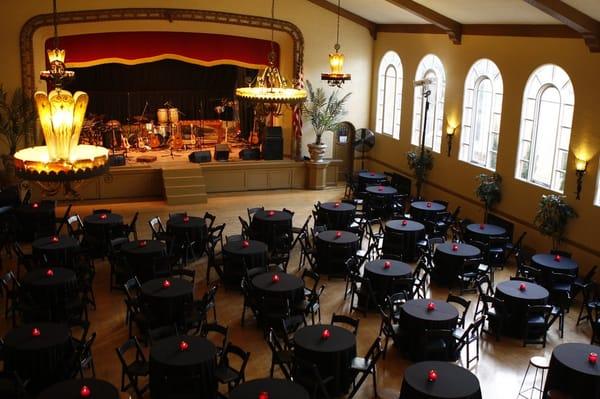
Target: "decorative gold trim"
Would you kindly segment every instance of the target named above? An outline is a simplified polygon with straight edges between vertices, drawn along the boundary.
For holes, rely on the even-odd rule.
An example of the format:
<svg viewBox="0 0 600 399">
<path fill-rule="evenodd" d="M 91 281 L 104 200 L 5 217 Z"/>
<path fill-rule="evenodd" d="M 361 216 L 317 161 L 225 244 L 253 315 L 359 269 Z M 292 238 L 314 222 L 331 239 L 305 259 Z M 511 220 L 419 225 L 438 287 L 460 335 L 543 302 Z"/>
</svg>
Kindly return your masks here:
<svg viewBox="0 0 600 399">
<path fill-rule="evenodd" d="M 228 59 L 219 59 L 211 61 L 205 61 L 170 53 L 166 53 L 155 56 L 132 59 L 128 59 L 116 57 L 103 58 L 84 62 L 67 62 L 66 66 L 70 68 L 80 68 L 100 65 L 106 63 L 117 63 L 131 66 L 133 65 L 164 60 L 177 60 L 192 64 L 208 67 L 224 64 L 237 66 L 246 68 L 263 69 L 268 66 L 265 64 L 257 64 L 241 62 L 236 60 Z"/>
</svg>

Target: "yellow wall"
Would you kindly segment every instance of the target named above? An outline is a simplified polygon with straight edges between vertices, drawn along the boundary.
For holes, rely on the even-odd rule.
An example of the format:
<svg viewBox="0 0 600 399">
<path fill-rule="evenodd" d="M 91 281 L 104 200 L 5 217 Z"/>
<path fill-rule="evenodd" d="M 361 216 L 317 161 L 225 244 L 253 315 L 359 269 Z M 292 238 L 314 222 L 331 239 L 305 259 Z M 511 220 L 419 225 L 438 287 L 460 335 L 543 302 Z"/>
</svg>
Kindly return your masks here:
<svg viewBox="0 0 600 399">
<path fill-rule="evenodd" d="M 404 70 L 404 78 L 400 136 L 399 141 L 378 134 L 375 148 L 369 153 L 370 161 L 369 166 L 375 169 L 396 169 L 410 175 L 405 155 L 411 148 L 410 142 L 413 104 L 413 83 L 418 63 L 428 53 L 436 54 L 444 64 L 447 82 L 444 114 L 461 120 L 464 82 L 470 66 L 479 58 L 489 58 L 497 64 L 503 76 L 504 90 L 497 169 L 503 178 L 503 198 L 496 210 L 517 222 L 516 233 L 528 231 L 526 244 L 540 250 L 549 250 L 551 239 L 539 235 L 531 226 L 540 196 L 551 191 L 514 179 L 523 90 L 530 73 L 542 64 L 553 63 L 562 67 L 572 79 L 576 97 L 565 193 L 567 200 L 579 214 L 579 218 L 570 223 L 567 234 L 568 242 L 563 245 L 564 249 L 573 251 L 584 268 L 600 261 L 598 242 L 600 231 L 600 208 L 593 205 L 600 144 L 600 110 L 598 103 L 600 88 L 600 54 L 590 54 L 581 39 L 522 38 L 479 36 L 464 36 L 462 45 L 453 45 L 447 36 L 430 34 L 379 34 L 374 50 L 371 98 L 371 128 L 375 125 L 375 108 L 378 61 L 387 50 L 394 50 L 400 55 Z M 476 185 L 475 175 L 489 171 L 458 160 L 460 132 L 454 137 L 452 155 L 447 157 L 447 138 L 444 131 L 441 154 L 435 154 L 434 167 L 429 178 L 432 184 L 424 186 L 424 195 L 431 199 L 437 198 L 450 200 L 452 209 L 457 205 L 462 205 L 462 216 L 481 220 L 483 212 L 474 193 Z M 592 157 L 584 183 L 581 201 L 575 200 L 576 179 L 574 169 L 575 158 L 573 153 L 575 149 L 588 152 Z M 582 244 L 574 247 L 572 242 Z"/>
<path fill-rule="evenodd" d="M 275 4 L 275 18 L 292 22 L 301 30 L 305 40 L 304 63 L 304 77 L 320 85 L 320 73 L 328 70 L 327 57 L 335 41 L 335 15 L 308 2 L 293 0 L 277 0 Z M 347 119 L 359 127 L 368 125 L 369 96 L 363 94 L 370 92 L 371 60 L 373 41 L 365 28 L 342 18 L 341 23 L 341 39 L 342 49 L 346 55 L 346 70 L 353 74 L 353 80 L 344 87 L 343 92 L 350 91 L 354 93 L 349 103 Z M 174 8 L 211 10 L 270 17 L 271 0 L 222 0 L 218 1 L 198 0 L 107 0 L 58 0 L 58 12 L 115 8 L 169 7 Z M 5 1 L 0 19 L 1 47 L 4 61 L 0 65 L 0 82 L 10 91 L 21 84 L 19 49 L 19 33 L 24 23 L 33 16 L 51 12 L 51 0 Z M 216 24 L 175 21 L 171 23 L 164 21 L 119 21 L 101 23 L 64 25 L 59 27 L 59 34 L 70 34 L 107 31 L 162 30 L 219 33 L 270 39 L 270 30 Z M 291 41 L 287 35 L 277 34 L 276 39 L 282 47 L 282 70 L 287 78 L 292 78 L 292 64 Z M 38 29 L 34 37 L 34 60 L 37 72 L 43 65 L 43 41 L 52 35 L 50 27 Z M 285 130 L 285 153 L 292 152 L 289 127 L 291 123 L 290 113 L 286 113 L 283 123 Z M 310 124 L 305 123 L 303 142 L 303 151 L 307 155 L 306 144 L 315 140 Z M 323 138 L 331 144 L 332 135 L 328 134 Z M 37 82 L 38 87 L 44 87 L 41 82 Z"/>
</svg>

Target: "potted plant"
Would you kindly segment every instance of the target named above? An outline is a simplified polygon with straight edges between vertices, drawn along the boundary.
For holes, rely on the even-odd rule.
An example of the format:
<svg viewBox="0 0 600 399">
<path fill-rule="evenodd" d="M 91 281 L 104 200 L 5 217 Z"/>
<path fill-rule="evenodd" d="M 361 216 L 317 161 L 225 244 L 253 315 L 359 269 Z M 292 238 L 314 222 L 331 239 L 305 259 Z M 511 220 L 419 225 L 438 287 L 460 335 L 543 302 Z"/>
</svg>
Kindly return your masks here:
<svg viewBox="0 0 600 399">
<path fill-rule="evenodd" d="M 542 235 L 546 235 L 551 237 L 553 242 L 552 247 L 554 250 L 558 249 L 566 228 L 566 226 L 569 220 L 578 216 L 576 212 L 570 205 L 565 202 L 565 196 L 553 194 L 542 195 L 539 204 L 539 208 L 535 216 L 534 221 L 535 226 Z"/>
<path fill-rule="evenodd" d="M 487 222 L 489 212 L 495 204 L 501 200 L 501 186 L 502 178 L 497 172 L 490 175 L 483 173 L 475 176 L 479 183 L 475 192 L 480 201 L 484 203 L 485 212 L 484 215 L 484 222 Z"/>
<path fill-rule="evenodd" d="M 303 105 L 303 112 L 312 125 L 316 135 L 316 142 L 308 144 L 312 162 L 322 162 L 327 146 L 326 144 L 322 143 L 322 135 L 326 132 L 335 130 L 342 116 L 346 113 L 345 106 L 348 99 L 351 93 L 349 93 L 340 98 L 337 90 L 332 92 L 328 97 L 321 87 L 314 90 L 310 81 L 307 81 L 308 99 Z"/>
<path fill-rule="evenodd" d="M 407 159 L 409 168 L 414 171 L 415 176 L 416 180 L 417 196 L 419 198 L 421 197 L 421 193 L 422 185 L 426 178 L 428 171 L 432 169 L 433 165 L 433 158 L 432 153 L 430 150 L 422 148 L 418 154 L 415 150 L 407 152 Z"/>
</svg>

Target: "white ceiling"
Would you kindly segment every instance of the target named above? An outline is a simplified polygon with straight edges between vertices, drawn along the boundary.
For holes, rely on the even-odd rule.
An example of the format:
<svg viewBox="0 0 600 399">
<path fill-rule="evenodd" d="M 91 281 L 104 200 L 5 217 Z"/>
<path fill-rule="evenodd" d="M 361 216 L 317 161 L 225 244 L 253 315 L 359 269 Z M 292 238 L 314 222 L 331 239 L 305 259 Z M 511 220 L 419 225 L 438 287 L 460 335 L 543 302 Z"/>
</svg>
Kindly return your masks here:
<svg viewBox="0 0 600 399">
<path fill-rule="evenodd" d="M 422 5 L 463 24 L 560 24 L 559 21 L 521 0 L 413 0 Z M 424 24 L 428 22 L 385 0 L 341 0 L 341 7 L 363 17 L 372 22 L 380 24 Z M 562 0 L 566 3 L 600 21 L 600 0 Z M 327 0 L 331 3 L 337 5 L 337 0 Z"/>
</svg>

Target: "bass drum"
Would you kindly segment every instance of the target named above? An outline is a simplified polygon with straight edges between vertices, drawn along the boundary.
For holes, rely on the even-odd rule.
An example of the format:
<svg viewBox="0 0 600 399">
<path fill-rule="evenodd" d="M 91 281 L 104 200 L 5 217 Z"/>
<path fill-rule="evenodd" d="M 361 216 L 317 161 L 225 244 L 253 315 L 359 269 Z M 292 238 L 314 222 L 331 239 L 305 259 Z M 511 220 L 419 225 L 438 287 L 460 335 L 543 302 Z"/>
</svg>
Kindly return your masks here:
<svg viewBox="0 0 600 399">
<path fill-rule="evenodd" d="M 168 116 L 170 123 L 178 123 L 179 121 L 179 112 L 177 108 L 169 108 L 168 111 Z"/>
<path fill-rule="evenodd" d="M 169 121 L 169 110 L 168 110 L 165 108 L 161 108 L 157 110 L 157 119 L 159 124 L 167 124 Z"/>
<path fill-rule="evenodd" d="M 128 136 L 127 141 L 129 144 L 131 148 L 137 148 L 138 146 L 139 141 L 138 138 L 138 134 L 134 133 L 133 133 Z"/>
</svg>

